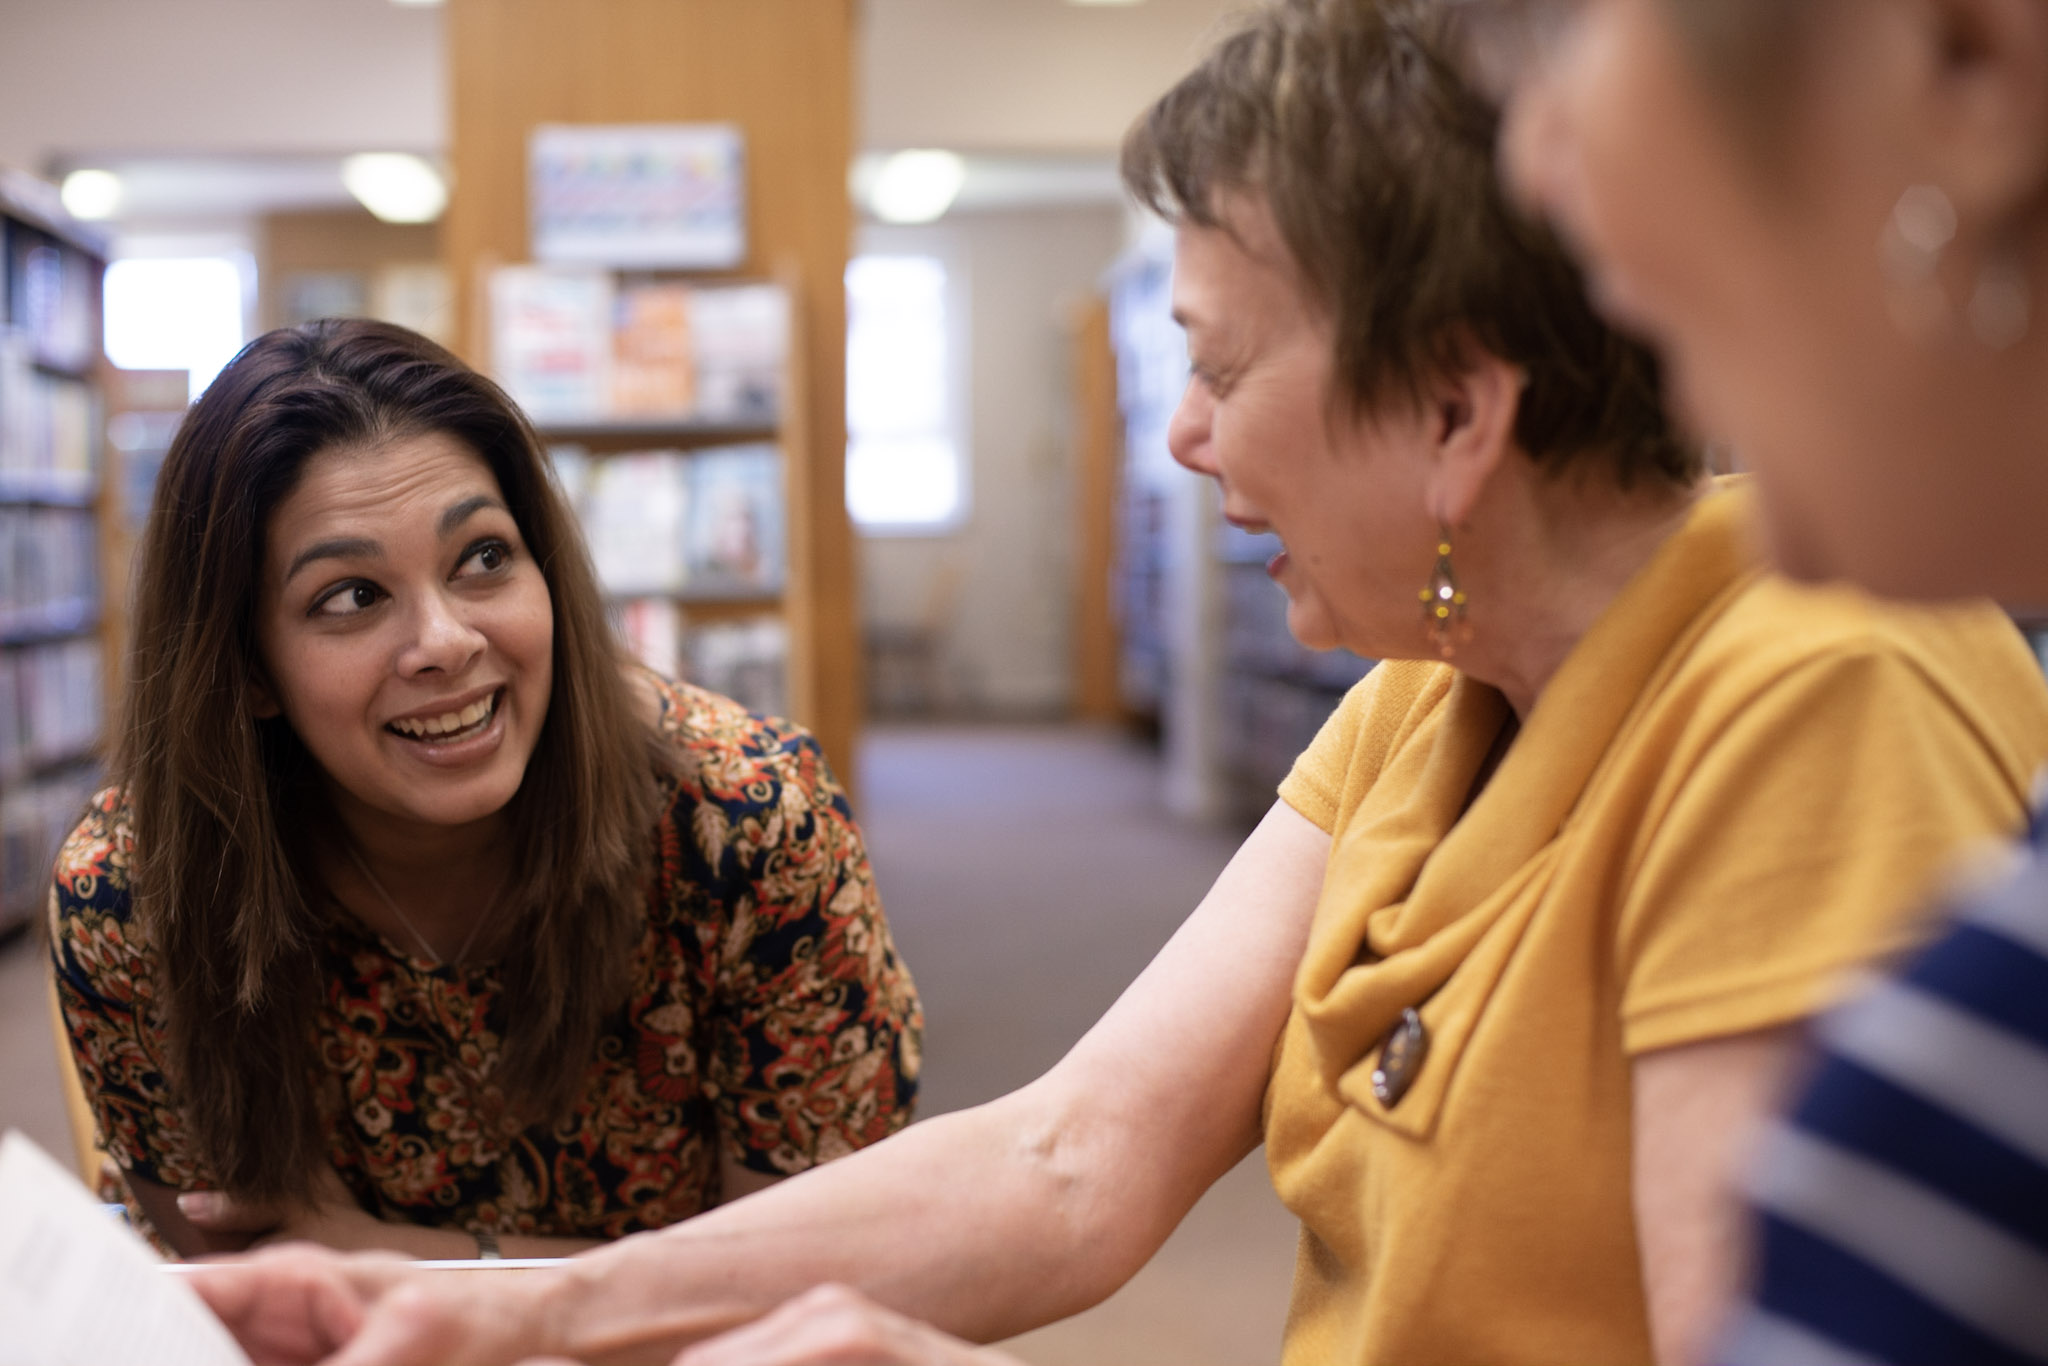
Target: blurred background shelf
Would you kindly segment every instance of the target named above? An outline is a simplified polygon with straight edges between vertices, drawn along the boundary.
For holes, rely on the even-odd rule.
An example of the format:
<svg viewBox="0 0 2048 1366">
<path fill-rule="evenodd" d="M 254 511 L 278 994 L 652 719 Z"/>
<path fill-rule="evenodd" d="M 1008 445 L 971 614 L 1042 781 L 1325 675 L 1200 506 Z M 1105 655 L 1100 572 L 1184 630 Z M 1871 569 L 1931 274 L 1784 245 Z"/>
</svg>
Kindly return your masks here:
<svg viewBox="0 0 2048 1366">
<path fill-rule="evenodd" d="M 105 363 L 100 351 L 105 242 L 96 231 L 71 221 L 52 190 L 18 175 L 0 173 L 0 260 L 4 260 L 4 301 L 0 301 L 0 936 L 30 923 L 41 907 L 51 858 L 99 777 L 108 663 L 117 639 L 104 598 L 105 520 L 111 509 L 107 479 Z"/>
</svg>

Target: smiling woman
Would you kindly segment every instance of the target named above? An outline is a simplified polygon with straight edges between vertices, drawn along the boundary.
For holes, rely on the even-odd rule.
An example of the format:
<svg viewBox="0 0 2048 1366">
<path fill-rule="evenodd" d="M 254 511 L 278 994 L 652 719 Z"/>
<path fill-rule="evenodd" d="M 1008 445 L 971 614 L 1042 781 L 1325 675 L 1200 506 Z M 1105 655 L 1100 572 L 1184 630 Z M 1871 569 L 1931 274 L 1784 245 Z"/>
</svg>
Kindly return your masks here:
<svg viewBox="0 0 2048 1366">
<path fill-rule="evenodd" d="M 509 803 L 524 779 L 550 699 L 553 617 L 547 583 L 525 548 L 488 464 L 446 432 L 428 432 L 312 464 L 272 515 L 256 626 L 264 673 L 254 686 L 256 716 L 282 716 L 331 780 L 339 812 L 352 827 L 376 821 L 383 812 L 430 829 L 461 829 L 492 817 Z"/>
<path fill-rule="evenodd" d="M 908 1119 L 918 1064 L 918 1002 L 892 946 L 848 804 L 806 733 L 622 662 L 584 549 L 529 426 L 495 387 L 425 339 L 389 325 L 345 320 L 270 333 L 245 349 L 194 407 L 166 458 L 140 559 L 134 654 L 114 786 L 99 795 L 60 856 L 51 906 L 59 994 L 117 1187 L 169 1247 L 190 1254 L 284 1236 L 442 1256 L 555 1253 L 670 1222 L 893 1132 Z"/>
</svg>

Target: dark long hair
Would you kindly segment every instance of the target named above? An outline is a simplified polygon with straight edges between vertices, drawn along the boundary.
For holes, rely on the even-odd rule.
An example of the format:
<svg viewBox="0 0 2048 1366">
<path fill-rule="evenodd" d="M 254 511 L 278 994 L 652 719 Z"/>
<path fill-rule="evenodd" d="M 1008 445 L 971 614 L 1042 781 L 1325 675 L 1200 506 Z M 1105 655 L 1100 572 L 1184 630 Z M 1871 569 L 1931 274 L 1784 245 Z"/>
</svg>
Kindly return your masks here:
<svg viewBox="0 0 2048 1366">
<path fill-rule="evenodd" d="M 303 841 L 319 769 L 283 718 L 256 718 L 258 598 L 269 520 L 315 454 L 437 432 L 458 439 L 486 461 L 547 584 L 553 609 L 553 690 L 536 748 L 506 813 L 513 833 L 508 947 L 502 961 L 506 1026 L 497 1082 L 518 1114 L 552 1119 L 571 1105 L 605 1017 L 623 1002 L 651 865 L 663 748 L 634 707 L 589 558 L 533 429 L 499 388 L 429 340 L 400 327 L 364 320 L 329 320 L 266 333 L 243 350 L 191 409 L 166 456 L 140 552 L 130 672 L 115 767 L 134 811 L 133 893 L 137 912 L 163 967 L 158 980 L 172 1079 L 201 1156 L 230 1194 L 263 1202 L 305 1197 L 325 1154 L 326 1099 L 315 1035 L 328 900 L 313 880 Z"/>
</svg>

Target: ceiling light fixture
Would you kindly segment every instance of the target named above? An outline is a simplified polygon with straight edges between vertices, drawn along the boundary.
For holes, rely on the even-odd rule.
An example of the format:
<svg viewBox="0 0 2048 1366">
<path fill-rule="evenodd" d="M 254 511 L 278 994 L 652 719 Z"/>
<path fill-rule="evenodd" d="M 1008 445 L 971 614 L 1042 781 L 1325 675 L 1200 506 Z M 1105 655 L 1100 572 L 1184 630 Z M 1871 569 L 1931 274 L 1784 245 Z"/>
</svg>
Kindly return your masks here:
<svg viewBox="0 0 2048 1366">
<path fill-rule="evenodd" d="M 74 218 L 85 220 L 104 220 L 112 217 L 119 211 L 124 191 L 118 175 L 103 169 L 78 169 L 65 176 L 59 195 L 65 208 Z"/>
<path fill-rule="evenodd" d="M 423 223 L 438 220 L 447 203 L 447 187 L 439 172 L 422 157 L 399 153 L 364 153 L 345 158 L 342 170 L 343 183 L 352 195 L 380 220 L 397 223 Z"/>
<path fill-rule="evenodd" d="M 897 152 L 885 159 L 867 192 L 869 207 L 876 217 L 887 223 L 908 224 L 931 222 L 942 216 L 952 204 L 966 176 L 963 159 L 950 151 L 922 149 Z"/>
</svg>

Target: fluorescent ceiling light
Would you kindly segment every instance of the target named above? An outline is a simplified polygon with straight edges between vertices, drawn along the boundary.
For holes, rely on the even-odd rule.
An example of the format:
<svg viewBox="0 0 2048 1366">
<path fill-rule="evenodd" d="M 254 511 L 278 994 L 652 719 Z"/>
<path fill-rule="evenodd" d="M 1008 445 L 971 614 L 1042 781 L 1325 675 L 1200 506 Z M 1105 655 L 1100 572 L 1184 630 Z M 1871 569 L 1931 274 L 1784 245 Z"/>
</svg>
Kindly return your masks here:
<svg viewBox="0 0 2048 1366">
<path fill-rule="evenodd" d="M 1142 3 L 1142 0 L 1068 0 L 1068 3 L 1079 6 L 1096 7 L 1117 7 L 1128 6 Z"/>
<path fill-rule="evenodd" d="M 120 179 L 112 172 L 101 169 L 79 169 L 66 176 L 60 194 L 65 208 L 73 217 L 84 220 L 101 220 L 113 217 L 120 208 L 123 188 Z"/>
<path fill-rule="evenodd" d="M 394 4 L 404 7 L 438 7 L 443 4 L 443 0 L 391 0 Z M 1096 0 L 1099 4 L 1102 0 Z M 1124 0 L 1117 0 L 1118 3 Z"/>
<path fill-rule="evenodd" d="M 447 204 L 447 188 L 439 173 L 425 159 L 405 153 L 366 153 L 348 157 L 343 164 L 343 181 L 350 193 L 380 220 L 398 223 L 422 223 L 437 220 Z"/>
<path fill-rule="evenodd" d="M 942 216 L 952 204 L 966 176 L 963 159 L 950 151 L 925 149 L 897 152 L 883 163 L 868 191 L 869 208 L 884 222 L 904 224 L 930 222 Z"/>
</svg>

